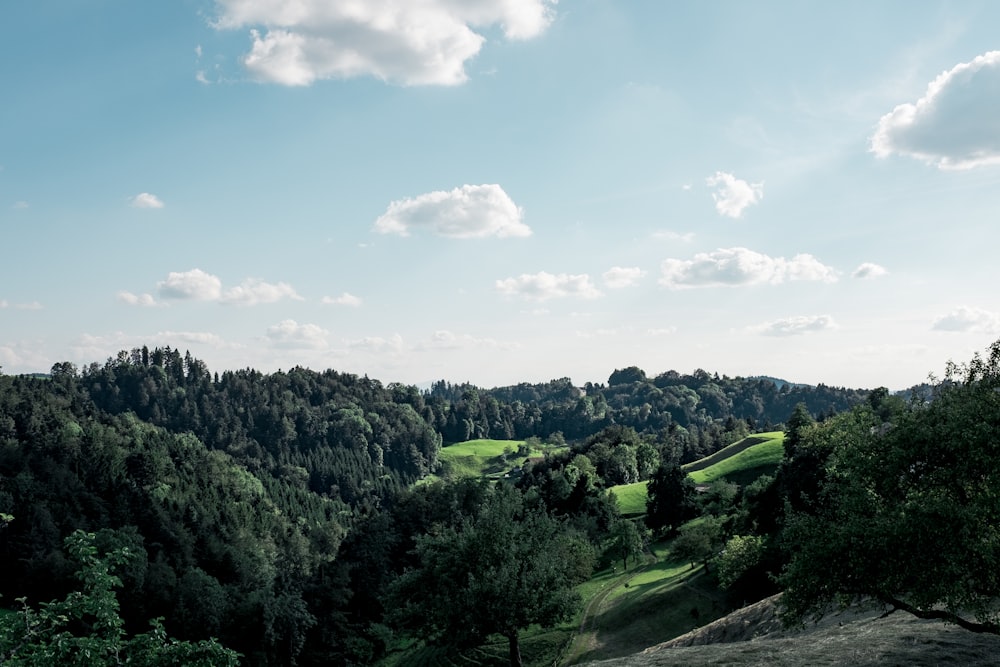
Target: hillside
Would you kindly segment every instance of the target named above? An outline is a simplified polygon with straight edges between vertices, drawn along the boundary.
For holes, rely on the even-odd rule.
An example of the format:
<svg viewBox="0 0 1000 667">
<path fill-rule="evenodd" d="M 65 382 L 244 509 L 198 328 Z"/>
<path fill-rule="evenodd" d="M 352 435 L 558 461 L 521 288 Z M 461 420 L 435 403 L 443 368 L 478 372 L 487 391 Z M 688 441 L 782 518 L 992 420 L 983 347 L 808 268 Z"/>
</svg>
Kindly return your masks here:
<svg viewBox="0 0 1000 667">
<path fill-rule="evenodd" d="M 705 667 L 721 665 L 736 667 L 756 665 L 779 667 L 850 665 L 857 667 L 892 665 L 924 666 L 959 665 L 970 667 L 996 665 L 1000 650 L 1000 636 L 975 634 L 938 621 L 924 621 L 901 612 L 882 618 L 878 611 L 852 609 L 830 614 L 814 624 L 795 629 L 784 629 L 777 619 L 776 596 L 739 610 L 684 636 L 625 657 L 581 663 L 593 667 Z"/>
</svg>

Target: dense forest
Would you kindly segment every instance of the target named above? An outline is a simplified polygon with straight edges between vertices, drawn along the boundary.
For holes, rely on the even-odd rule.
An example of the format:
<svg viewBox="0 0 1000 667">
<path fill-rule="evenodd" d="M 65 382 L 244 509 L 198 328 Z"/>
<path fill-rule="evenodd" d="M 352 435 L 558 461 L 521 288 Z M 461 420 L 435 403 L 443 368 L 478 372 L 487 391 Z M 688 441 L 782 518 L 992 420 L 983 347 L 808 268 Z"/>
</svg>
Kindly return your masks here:
<svg viewBox="0 0 1000 667">
<path fill-rule="evenodd" d="M 476 525 L 536 526 L 543 531 L 566 531 L 565 545 L 583 564 L 591 550 L 597 559 L 616 539 L 627 554 L 630 535 L 605 489 L 614 484 L 665 478 L 681 463 L 698 459 L 752 432 L 781 427 L 797 407 L 821 421 L 869 401 L 869 391 L 783 383 L 767 378 L 728 378 L 698 370 L 688 376 L 671 371 L 651 377 L 634 367 L 614 371 L 606 384 L 573 385 L 569 379 L 491 389 L 437 382 L 428 390 L 343 373 L 295 368 L 268 374 L 251 369 L 212 373 L 203 362 L 175 349 L 143 347 L 82 368 L 60 362 L 44 377 L 0 375 L 0 567 L 4 572 L 0 603 L 12 609 L 20 597 L 36 603 L 65 596 L 74 587 L 77 568 L 64 542 L 76 531 L 90 533 L 102 554 L 125 550 L 137 556 L 121 564 L 119 601 L 127 632 L 141 632 L 157 617 L 171 634 L 190 641 L 216 637 L 250 665 L 369 663 L 387 650 L 394 628 L 407 628 L 407 619 L 386 614 L 389 599 L 398 610 L 408 607 L 400 576 L 435 560 L 427 534 L 474 535 Z M 478 482 L 415 484 L 442 470 L 437 456 L 444 445 L 473 438 L 536 439 L 569 444 L 566 453 L 549 457 L 517 480 L 514 499 Z M 570 605 L 537 605 L 527 623 L 561 618 Z M 556 592 L 583 576 L 581 572 L 553 572 L 547 581 Z M 493 632 L 516 637 L 516 626 L 483 626 L 468 642 Z M 535 554 L 523 553 L 515 557 L 527 563 Z"/>
</svg>

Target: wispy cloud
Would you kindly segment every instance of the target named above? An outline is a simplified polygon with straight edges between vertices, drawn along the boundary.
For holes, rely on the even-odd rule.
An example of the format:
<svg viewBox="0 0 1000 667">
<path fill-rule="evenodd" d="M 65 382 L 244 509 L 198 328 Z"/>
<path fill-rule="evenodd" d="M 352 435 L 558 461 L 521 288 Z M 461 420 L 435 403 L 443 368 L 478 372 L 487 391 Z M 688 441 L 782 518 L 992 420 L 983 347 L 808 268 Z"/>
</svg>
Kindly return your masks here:
<svg viewBox="0 0 1000 667">
<path fill-rule="evenodd" d="M 811 254 L 800 254 L 790 259 L 771 257 L 745 248 L 738 247 L 717 250 L 710 253 L 699 253 L 689 260 L 670 258 L 662 262 L 660 284 L 671 289 L 768 284 L 777 284 L 789 281 L 812 281 L 833 282 L 837 281 L 837 272 L 831 267 L 824 265 Z"/>
<path fill-rule="evenodd" d="M 514 296 L 533 301 L 545 301 L 550 299 L 567 297 L 594 298 L 601 296 L 601 292 L 592 284 L 590 277 L 586 274 L 573 275 L 569 274 L 553 274 L 543 271 L 535 274 L 523 274 L 519 276 L 496 281 L 495 285 L 498 292 L 507 296 Z"/>
<path fill-rule="evenodd" d="M 1000 51 L 992 51 L 976 57 L 970 62 L 958 64 L 931 81 L 924 95 L 914 103 L 900 104 L 881 118 L 871 142 L 871 152 L 882 158 L 895 154 L 912 157 L 944 169 L 968 169 L 980 166 L 1000 163 Z"/>
<path fill-rule="evenodd" d="M 717 211 L 722 215 L 733 218 L 740 218 L 747 207 L 760 201 L 763 197 L 763 183 L 752 184 L 729 173 L 720 171 L 706 179 L 706 184 L 711 187 L 718 187 L 712 196 L 715 202 Z"/>
<path fill-rule="evenodd" d="M 795 316 L 771 321 L 750 328 L 751 331 L 762 335 L 782 337 L 800 335 L 835 329 L 836 325 L 831 315 L 810 315 L 808 316 Z"/>
<path fill-rule="evenodd" d="M 321 303 L 328 305 L 339 305 L 353 307 L 360 307 L 364 301 L 361 298 L 347 292 L 345 292 L 337 297 L 324 296 L 321 300 Z"/>
<path fill-rule="evenodd" d="M 965 306 L 960 306 L 951 312 L 935 319 L 932 325 L 932 330 L 951 332 L 971 332 L 995 334 L 1000 332 L 1000 314 L 980 308 Z"/>
<path fill-rule="evenodd" d="M 374 228 L 378 233 L 408 236 L 413 229 L 425 229 L 440 236 L 464 239 L 490 237 L 525 237 L 531 235 L 531 229 L 523 223 L 523 212 L 498 184 L 464 185 L 449 191 L 436 191 L 409 198 L 391 202 L 386 212 L 375 221 Z"/>
<path fill-rule="evenodd" d="M 142 192 L 130 198 L 130 205 L 135 208 L 152 209 L 157 209 L 164 208 L 165 205 L 163 201 L 155 195 L 147 192 Z"/>
<path fill-rule="evenodd" d="M 623 288 L 635 285 L 644 276 L 646 272 L 638 267 L 613 267 L 601 275 L 607 288 L 616 289 Z"/>
<path fill-rule="evenodd" d="M 852 278 L 859 279 L 872 279 L 887 275 L 889 271 L 880 265 L 873 263 L 863 263 L 856 268 L 852 274 Z"/>
<path fill-rule="evenodd" d="M 465 63 L 478 54 L 486 38 L 475 29 L 499 25 L 508 40 L 527 40 L 541 35 L 553 21 L 555 0 L 507 0 L 498 3 L 485 0 L 421 0 L 384 0 L 380 2 L 331 2 L 327 0 L 299 0 L 293 3 L 245 0 L 217 0 L 218 14 L 214 24 L 217 29 L 249 29 L 252 46 L 241 62 L 257 80 L 291 86 L 305 86 L 324 79 L 342 79 L 365 76 L 406 85 L 457 85 L 466 81 Z"/>
</svg>

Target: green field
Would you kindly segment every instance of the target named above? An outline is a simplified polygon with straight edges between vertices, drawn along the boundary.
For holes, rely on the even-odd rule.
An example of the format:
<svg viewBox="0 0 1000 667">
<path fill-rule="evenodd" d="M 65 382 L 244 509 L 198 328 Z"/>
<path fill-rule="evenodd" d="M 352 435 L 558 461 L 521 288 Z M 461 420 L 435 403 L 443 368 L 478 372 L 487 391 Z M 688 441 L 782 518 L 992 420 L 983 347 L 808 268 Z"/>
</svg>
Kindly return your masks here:
<svg viewBox="0 0 1000 667">
<path fill-rule="evenodd" d="M 514 468 L 520 467 L 526 458 L 541 457 L 546 453 L 563 450 L 566 448 L 543 444 L 541 447 L 532 448 L 527 455 L 518 456 L 516 452 L 526 441 L 520 440 L 476 439 L 453 444 L 442 448 L 439 453 L 439 458 L 442 464 L 442 470 L 440 477 L 447 479 L 458 479 L 482 477 L 497 479 Z"/>
<path fill-rule="evenodd" d="M 740 484 L 748 484 L 764 474 L 772 474 L 776 469 L 784 454 L 783 444 L 784 432 L 769 432 L 754 435 L 733 444 L 705 458 L 682 467 L 697 484 L 707 484 L 720 479 Z"/>
<path fill-rule="evenodd" d="M 645 514 L 646 510 L 646 502 L 648 497 L 646 480 L 636 483 L 614 486 L 611 490 L 615 495 L 618 501 L 618 506 L 621 513 L 627 517 L 631 517 Z"/>
</svg>

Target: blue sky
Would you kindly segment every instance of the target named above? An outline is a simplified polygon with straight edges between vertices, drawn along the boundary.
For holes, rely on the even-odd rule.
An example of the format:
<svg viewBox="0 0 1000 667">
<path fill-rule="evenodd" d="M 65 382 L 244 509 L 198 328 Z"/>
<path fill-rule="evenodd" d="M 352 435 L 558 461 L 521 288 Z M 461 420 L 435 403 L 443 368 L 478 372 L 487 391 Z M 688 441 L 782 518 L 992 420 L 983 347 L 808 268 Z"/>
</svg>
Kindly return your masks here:
<svg viewBox="0 0 1000 667">
<path fill-rule="evenodd" d="M 60 360 L 84 365 L 146 343 L 189 350 L 212 368 L 332 368 L 415 385 L 438 379 L 492 386 L 557 378 L 601 382 L 615 369 L 636 364 L 652 375 L 668 370 L 777 375 L 798 382 L 904 389 L 1000 338 L 997 214 L 1000 210 L 1000 6 L 994 2 L 719 2 L 486 0 L 186 0 L 152 3 L 121 0 L 33 0 L 0 7 L 6 38 L 0 45 L 0 365 L 5 373 L 44 371 Z"/>
</svg>

